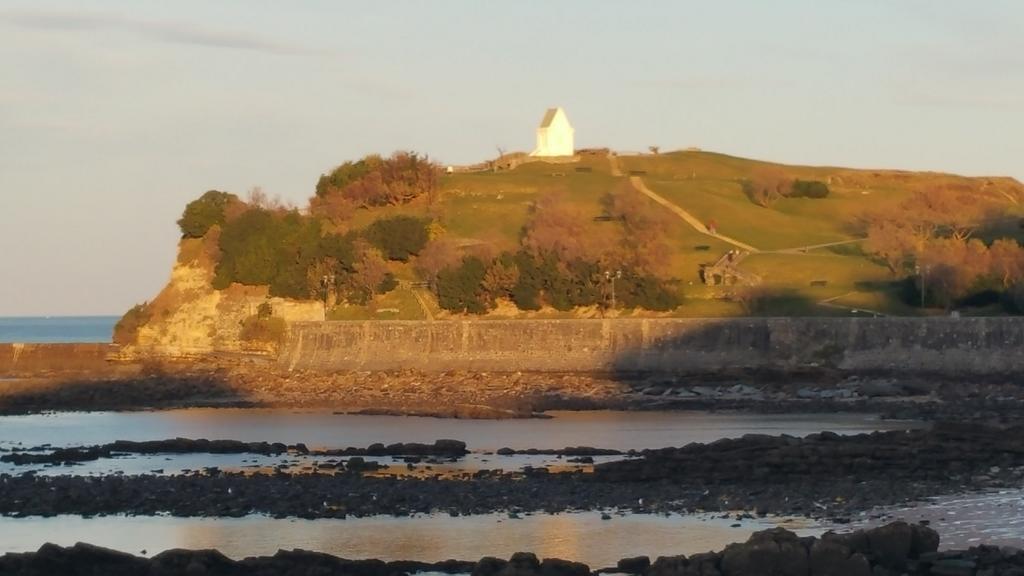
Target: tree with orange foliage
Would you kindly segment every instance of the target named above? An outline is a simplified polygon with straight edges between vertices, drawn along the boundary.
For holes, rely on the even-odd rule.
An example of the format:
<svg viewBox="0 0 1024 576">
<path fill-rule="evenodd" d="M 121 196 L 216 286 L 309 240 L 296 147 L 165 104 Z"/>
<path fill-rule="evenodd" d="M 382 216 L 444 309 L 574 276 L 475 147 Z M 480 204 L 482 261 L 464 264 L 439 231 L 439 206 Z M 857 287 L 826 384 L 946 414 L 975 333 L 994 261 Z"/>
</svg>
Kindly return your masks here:
<svg viewBox="0 0 1024 576">
<path fill-rule="evenodd" d="M 793 179 L 786 174 L 782 169 L 774 166 L 764 165 L 752 170 L 749 178 L 742 183 L 744 191 L 752 202 L 763 207 L 768 207 L 777 200 L 787 195 L 793 184 Z"/>
</svg>

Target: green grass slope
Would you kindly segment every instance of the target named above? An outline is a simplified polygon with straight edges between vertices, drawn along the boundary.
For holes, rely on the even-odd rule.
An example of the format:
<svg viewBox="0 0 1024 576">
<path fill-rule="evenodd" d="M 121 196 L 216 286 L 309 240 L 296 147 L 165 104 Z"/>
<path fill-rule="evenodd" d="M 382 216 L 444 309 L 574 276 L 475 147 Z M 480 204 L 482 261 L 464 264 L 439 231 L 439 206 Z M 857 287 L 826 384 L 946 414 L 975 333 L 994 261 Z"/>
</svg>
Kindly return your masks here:
<svg viewBox="0 0 1024 576">
<path fill-rule="evenodd" d="M 408 205 L 360 211 L 352 224 L 360 226 L 379 218 L 401 213 L 434 216 L 449 234 L 466 246 L 488 244 L 498 251 L 517 247 L 532 204 L 545 194 L 560 193 L 589 217 L 603 214 L 602 198 L 632 175 L 639 176 L 650 190 L 686 211 L 703 223 L 716 222 L 718 233 L 751 245 L 759 250 L 742 263 L 742 268 L 760 276 L 769 302 L 756 313 L 785 315 L 886 313 L 911 315 L 915 311 L 901 302 L 888 270 L 859 251 L 856 220 L 864 212 L 898 204 L 915 191 L 941 186 L 980 188 L 993 185 L 1021 186 L 1010 179 L 968 178 L 949 174 L 780 165 L 703 151 L 682 151 L 651 155 L 609 156 L 584 154 L 576 164 L 529 162 L 511 170 L 444 174 L 441 193 L 430 205 L 424 198 Z M 672 246 L 671 265 L 687 303 L 677 313 L 689 316 L 714 316 L 750 313 L 740 303 L 721 301 L 724 290 L 704 287 L 699 280 L 699 267 L 720 257 L 733 246 L 722 240 L 699 232 L 678 217 L 669 239 Z M 792 178 L 827 182 L 832 193 L 825 199 L 786 198 L 767 208 L 753 204 L 743 191 L 742 181 L 768 165 Z M 390 317 L 421 318 L 416 299 L 405 294 L 381 305 Z M 610 223 L 588 220 L 588 231 L 599 236 Z M 851 242 L 838 246 L 807 248 L 836 242 Z"/>
</svg>

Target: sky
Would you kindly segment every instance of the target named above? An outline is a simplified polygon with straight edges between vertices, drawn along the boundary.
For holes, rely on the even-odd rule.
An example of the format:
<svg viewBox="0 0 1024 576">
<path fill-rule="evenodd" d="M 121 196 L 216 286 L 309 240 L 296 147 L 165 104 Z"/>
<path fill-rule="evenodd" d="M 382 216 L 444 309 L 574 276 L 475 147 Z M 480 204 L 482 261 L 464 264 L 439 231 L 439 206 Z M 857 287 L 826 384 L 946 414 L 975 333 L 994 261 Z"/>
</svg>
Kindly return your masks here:
<svg viewBox="0 0 1024 576">
<path fill-rule="evenodd" d="M 938 0 L 651 0 L 357 1 L 164 0 L 96 1 L 0 0 L 0 316 L 117 314 L 156 295 L 169 276 L 179 235 L 175 222 L 187 202 L 212 188 L 244 194 L 254 186 L 304 206 L 319 175 L 346 160 L 402 149 L 424 153 L 447 165 L 493 158 L 497 148 L 528 151 L 545 108 L 562 105 L 576 129 L 576 147 L 609 147 L 623 151 L 690 147 L 786 163 L 940 171 L 1024 178 L 1024 3 L 1017 0 L 954 1 Z"/>
</svg>

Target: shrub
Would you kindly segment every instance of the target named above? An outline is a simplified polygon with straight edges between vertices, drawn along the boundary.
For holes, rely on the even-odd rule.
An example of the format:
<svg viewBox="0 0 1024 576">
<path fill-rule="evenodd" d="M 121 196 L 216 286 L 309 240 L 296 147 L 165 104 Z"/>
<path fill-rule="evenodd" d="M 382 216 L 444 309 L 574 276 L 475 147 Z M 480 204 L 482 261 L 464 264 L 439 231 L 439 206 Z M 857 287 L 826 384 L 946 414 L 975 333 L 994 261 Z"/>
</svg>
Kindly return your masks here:
<svg viewBox="0 0 1024 576">
<path fill-rule="evenodd" d="M 350 161 L 346 162 L 334 169 L 331 173 L 320 176 L 316 188 L 316 196 L 322 198 L 329 196 L 333 192 L 339 191 L 351 184 L 358 181 L 371 172 L 379 169 L 382 159 L 379 155 L 371 155 L 354 162 Z"/>
<path fill-rule="evenodd" d="M 443 309 L 455 312 L 466 312 L 480 314 L 487 312 L 487 298 L 482 289 L 482 284 L 487 268 L 483 261 L 474 257 L 466 257 L 458 267 L 445 269 L 438 274 L 437 289 L 438 303 Z"/>
<path fill-rule="evenodd" d="M 233 282 L 248 285 L 269 285 L 271 295 L 300 299 L 309 298 L 312 293 L 309 285 L 308 270 L 321 256 L 322 241 L 318 221 L 300 216 L 297 212 L 275 213 L 261 209 L 252 209 L 224 225 L 220 238 L 221 259 L 216 268 L 213 284 L 216 289 L 224 289 Z"/>
<path fill-rule="evenodd" d="M 124 345 L 136 344 L 138 340 L 138 331 L 143 326 L 151 319 L 152 315 L 147 303 L 143 303 L 134 306 L 119 319 L 114 328 L 113 337 L 113 342 L 117 344 Z"/>
<path fill-rule="evenodd" d="M 781 169 L 775 166 L 762 166 L 753 170 L 748 179 L 741 182 L 744 192 L 751 202 L 763 207 L 768 207 L 787 193 L 791 187 L 791 181 L 788 175 Z"/>
<path fill-rule="evenodd" d="M 653 276 L 639 274 L 632 272 L 626 272 L 616 285 L 617 296 L 623 307 L 630 308 L 642 308 L 654 311 L 668 311 L 676 308 L 681 304 L 681 300 L 677 292 L 670 289 L 670 285 Z"/>
<path fill-rule="evenodd" d="M 423 249 L 429 239 L 429 227 L 430 221 L 409 216 L 396 216 L 387 219 L 377 220 L 366 229 L 364 235 L 371 244 L 380 249 L 389 260 L 408 261 L 411 256 L 419 254 Z"/>
<path fill-rule="evenodd" d="M 262 317 L 258 315 L 254 315 L 248 317 L 242 321 L 242 327 L 239 338 L 244 342 L 275 345 L 279 344 L 283 341 L 287 331 L 287 327 L 285 322 L 282 318 L 276 317 Z"/>
<path fill-rule="evenodd" d="M 441 168 L 426 157 L 410 152 L 396 152 L 386 159 L 374 154 L 356 162 L 346 162 L 327 175 L 322 175 L 317 184 L 316 197 L 323 199 L 337 196 L 347 200 L 355 206 L 376 206 L 400 204 L 422 195 L 432 196 L 436 191 Z"/>
<path fill-rule="evenodd" d="M 792 184 L 788 197 L 799 198 L 822 199 L 829 196 L 830 191 L 826 183 L 819 181 L 813 181 L 795 180 Z"/>
<path fill-rule="evenodd" d="M 182 216 L 177 222 L 184 237 L 193 238 L 199 238 L 205 235 L 212 226 L 225 224 L 225 210 L 229 204 L 239 201 L 237 197 L 229 193 L 212 190 L 205 193 L 198 199 L 187 204 Z"/>
</svg>

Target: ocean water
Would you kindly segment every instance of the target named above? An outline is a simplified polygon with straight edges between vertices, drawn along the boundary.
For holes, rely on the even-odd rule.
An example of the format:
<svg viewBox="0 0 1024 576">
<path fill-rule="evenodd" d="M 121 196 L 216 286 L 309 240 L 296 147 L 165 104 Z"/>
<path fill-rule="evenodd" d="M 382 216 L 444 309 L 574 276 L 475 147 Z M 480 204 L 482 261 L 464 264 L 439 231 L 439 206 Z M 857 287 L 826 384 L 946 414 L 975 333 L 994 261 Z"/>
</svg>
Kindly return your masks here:
<svg viewBox="0 0 1024 576">
<path fill-rule="evenodd" d="M 113 330 L 119 316 L 55 316 L 53 317 L 0 317 L 0 342 L 39 343 L 101 342 L 111 342 Z"/>
</svg>

